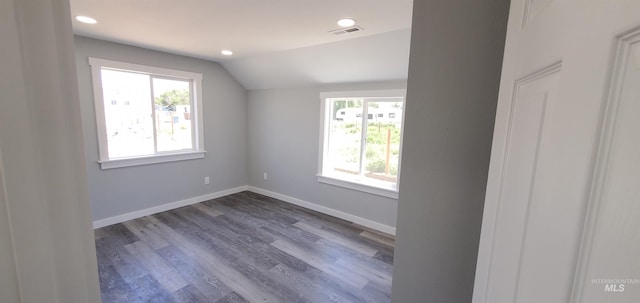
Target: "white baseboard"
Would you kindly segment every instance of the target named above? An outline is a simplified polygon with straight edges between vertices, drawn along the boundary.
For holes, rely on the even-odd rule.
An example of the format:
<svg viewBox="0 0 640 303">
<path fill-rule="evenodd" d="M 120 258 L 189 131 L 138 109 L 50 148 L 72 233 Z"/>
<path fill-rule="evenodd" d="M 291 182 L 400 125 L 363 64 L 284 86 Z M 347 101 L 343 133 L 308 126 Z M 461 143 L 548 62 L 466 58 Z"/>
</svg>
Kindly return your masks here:
<svg viewBox="0 0 640 303">
<path fill-rule="evenodd" d="M 181 207 L 214 199 L 237 193 L 248 190 L 248 186 L 242 186 L 233 188 L 195 197 L 190 198 L 153 207 L 119 215 L 94 221 L 93 226 L 94 229 L 119 223 L 138 218 Z"/>
<path fill-rule="evenodd" d="M 271 191 L 251 186 L 247 186 L 247 190 L 273 198 L 316 211 L 342 219 L 392 235 L 396 235 L 396 228 L 394 227 L 363 218 L 354 215 L 330 208 L 306 201 Z"/>
<path fill-rule="evenodd" d="M 226 196 L 244 191 L 250 191 L 277 199 L 296 205 L 316 211 L 342 219 L 392 235 L 396 235 L 396 228 L 391 226 L 380 223 L 354 215 L 306 201 L 282 194 L 251 186 L 242 186 L 186 199 L 128 213 L 94 221 L 93 226 L 94 229 L 103 227 L 170 210 Z"/>
</svg>

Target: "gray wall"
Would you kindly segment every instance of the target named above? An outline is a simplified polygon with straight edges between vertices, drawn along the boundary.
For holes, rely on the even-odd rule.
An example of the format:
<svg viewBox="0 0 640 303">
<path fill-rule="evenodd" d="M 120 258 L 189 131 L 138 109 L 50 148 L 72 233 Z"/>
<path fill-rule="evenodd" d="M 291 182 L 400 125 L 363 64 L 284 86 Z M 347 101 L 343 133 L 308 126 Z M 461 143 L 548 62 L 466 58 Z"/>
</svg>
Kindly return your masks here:
<svg viewBox="0 0 640 303">
<path fill-rule="evenodd" d="M 89 185 L 94 221 L 130 212 L 245 185 L 247 184 L 247 146 L 246 91 L 217 63 L 98 40 L 75 36 L 75 40 L 81 109 Z M 203 74 L 204 126 L 206 157 L 202 159 L 105 170 L 101 170 L 98 164 L 98 151 L 94 104 L 90 68 L 86 57 L 92 57 L 194 72 Z M 204 185 L 203 180 L 204 176 L 211 176 L 211 185 Z"/>
<path fill-rule="evenodd" d="M 414 2 L 414 9 L 402 169 L 392 295 L 392 302 L 471 302 L 491 143 L 505 35 L 508 6 L 508 0 L 476 0 L 444 1 L 427 0 Z"/>
<path fill-rule="evenodd" d="M 318 164 L 320 110 L 320 91 L 338 91 L 406 88 L 406 82 L 388 82 L 382 83 L 327 85 L 303 88 L 263 90 L 250 91 L 248 95 L 249 149 L 249 185 L 286 195 L 393 227 L 396 225 L 397 200 L 325 184 L 317 182 Z M 268 181 L 263 180 L 263 172 L 268 172 Z"/>
</svg>

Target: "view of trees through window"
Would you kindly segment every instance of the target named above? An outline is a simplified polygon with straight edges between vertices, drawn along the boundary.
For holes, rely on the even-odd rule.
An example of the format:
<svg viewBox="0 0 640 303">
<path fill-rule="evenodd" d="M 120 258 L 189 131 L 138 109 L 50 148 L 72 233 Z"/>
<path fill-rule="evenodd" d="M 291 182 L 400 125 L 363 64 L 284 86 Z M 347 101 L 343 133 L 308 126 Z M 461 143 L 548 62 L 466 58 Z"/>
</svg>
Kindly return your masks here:
<svg viewBox="0 0 640 303">
<path fill-rule="evenodd" d="M 403 105 L 402 98 L 372 98 L 370 99 L 330 99 L 330 107 L 332 115 L 329 120 L 328 149 L 324 160 L 333 174 L 346 175 L 367 179 L 371 182 L 397 184 L 397 179 L 400 154 L 401 126 Z"/>
<path fill-rule="evenodd" d="M 192 124 L 191 115 L 191 82 L 187 80 L 163 78 L 145 74 L 103 68 L 101 72 L 107 140 L 109 159 L 143 156 L 170 151 L 188 150 L 193 148 Z"/>
</svg>

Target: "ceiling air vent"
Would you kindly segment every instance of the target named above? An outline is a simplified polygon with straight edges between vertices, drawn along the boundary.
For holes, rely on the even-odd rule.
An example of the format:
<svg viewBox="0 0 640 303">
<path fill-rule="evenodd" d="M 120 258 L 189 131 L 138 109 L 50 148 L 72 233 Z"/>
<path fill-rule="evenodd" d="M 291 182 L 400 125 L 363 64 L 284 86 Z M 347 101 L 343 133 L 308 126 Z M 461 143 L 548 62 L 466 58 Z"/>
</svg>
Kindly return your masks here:
<svg viewBox="0 0 640 303">
<path fill-rule="evenodd" d="M 352 33 L 364 30 L 364 29 L 358 26 L 353 26 L 351 27 L 343 28 L 330 31 L 328 32 L 334 35 L 340 35 L 350 33 Z"/>
</svg>

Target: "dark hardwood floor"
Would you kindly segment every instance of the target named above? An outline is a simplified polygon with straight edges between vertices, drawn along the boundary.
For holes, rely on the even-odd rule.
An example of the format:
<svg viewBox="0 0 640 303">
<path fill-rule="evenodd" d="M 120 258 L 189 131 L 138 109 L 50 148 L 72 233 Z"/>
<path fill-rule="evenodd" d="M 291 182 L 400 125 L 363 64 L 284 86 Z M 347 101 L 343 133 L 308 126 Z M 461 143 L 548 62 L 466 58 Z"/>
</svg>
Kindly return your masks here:
<svg viewBox="0 0 640 303">
<path fill-rule="evenodd" d="M 394 237 L 352 223 L 251 192 L 243 192 L 237 194 L 129 221 L 95 230 L 100 283 L 103 302 L 343 302 L 390 302 Z"/>
</svg>

